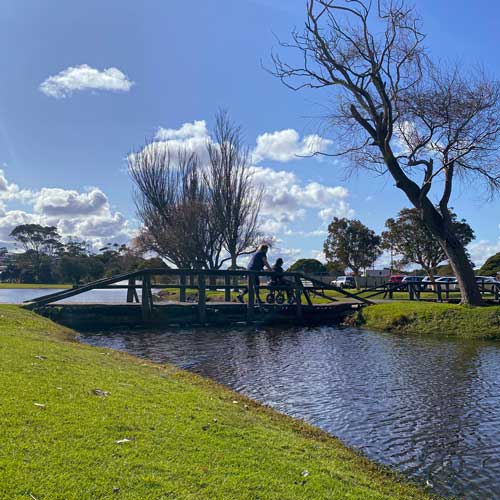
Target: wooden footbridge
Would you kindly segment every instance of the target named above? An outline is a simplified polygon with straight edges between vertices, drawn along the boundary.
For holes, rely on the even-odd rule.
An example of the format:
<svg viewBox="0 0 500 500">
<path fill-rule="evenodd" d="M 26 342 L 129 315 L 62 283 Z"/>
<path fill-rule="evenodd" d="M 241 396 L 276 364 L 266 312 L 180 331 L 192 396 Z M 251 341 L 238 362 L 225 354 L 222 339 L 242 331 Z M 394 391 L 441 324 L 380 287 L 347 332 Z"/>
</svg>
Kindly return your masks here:
<svg viewBox="0 0 500 500">
<path fill-rule="evenodd" d="M 138 324 L 175 325 L 198 324 L 224 324 L 241 322 L 254 323 L 283 322 L 319 324 L 339 322 L 359 307 L 371 303 L 369 299 L 361 298 L 343 289 L 296 272 L 280 273 L 280 285 L 272 285 L 271 278 L 277 274 L 266 271 L 245 271 L 178 269 L 145 269 L 98 280 L 87 284 L 35 298 L 25 302 L 24 306 L 69 326 L 98 328 L 102 327 Z M 97 303 L 60 302 L 94 290 L 124 290 L 123 303 Z M 247 291 L 245 303 L 236 302 L 235 293 Z M 322 297 L 322 304 L 313 303 L 312 297 Z M 169 296 L 166 292 L 174 293 L 176 300 L 168 300 Z M 154 290 L 162 290 L 158 296 L 154 294 Z M 336 297 L 330 292 L 337 292 Z"/>
</svg>

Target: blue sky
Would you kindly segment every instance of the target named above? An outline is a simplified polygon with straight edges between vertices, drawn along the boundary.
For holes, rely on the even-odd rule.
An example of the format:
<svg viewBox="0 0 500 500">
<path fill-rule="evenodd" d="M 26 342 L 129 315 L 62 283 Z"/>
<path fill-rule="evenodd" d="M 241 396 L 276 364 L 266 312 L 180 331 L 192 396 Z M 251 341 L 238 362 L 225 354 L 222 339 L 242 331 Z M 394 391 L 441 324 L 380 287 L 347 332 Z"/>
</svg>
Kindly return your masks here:
<svg viewBox="0 0 500 500">
<path fill-rule="evenodd" d="M 62 232 L 101 242 L 128 239 L 136 227 L 130 181 L 126 173 L 126 154 L 157 134 L 160 127 L 169 131 L 165 136 L 182 141 L 203 137 L 203 126 L 180 127 L 204 121 L 208 130 L 219 107 L 227 108 L 234 120 L 242 124 L 248 144 L 254 149 L 260 143 L 259 174 L 269 189 L 265 219 L 267 229 L 276 233 L 281 250 L 290 260 L 298 256 L 310 257 L 321 250 L 328 215 L 353 215 L 377 231 L 382 230 L 384 221 L 408 204 L 389 178 L 378 178 L 366 171 L 346 180 L 342 162 L 325 159 L 296 159 L 294 153 L 302 151 L 304 138 L 320 130 L 321 96 L 313 91 L 291 92 L 261 67 L 270 64 L 270 53 L 277 45 L 274 34 L 285 40 L 291 29 L 304 23 L 305 1 L 286 0 L 147 0 L 143 2 L 124 0 L 69 2 L 62 0 L 3 0 L 0 21 L 1 66 L 0 79 L 0 182 L 0 241 L 8 241 L 8 233 L 15 224 L 30 221 L 57 224 Z M 482 63 L 495 76 L 500 72 L 500 60 L 498 56 L 500 5 L 485 1 L 417 0 L 417 7 L 423 17 L 426 43 L 435 58 L 458 59 L 465 64 Z M 478 191 L 462 185 L 452 203 L 459 215 L 466 218 L 476 231 L 477 239 L 471 249 L 476 262 L 499 250 L 499 199 L 487 203 Z M 63 98 L 42 92 L 40 85 L 52 76 L 56 86 L 68 81 L 68 77 L 96 76 L 111 67 L 120 72 L 107 78 L 119 89 L 74 90 Z M 335 136 L 323 136 L 334 142 L 325 147 L 334 147 Z"/>
</svg>

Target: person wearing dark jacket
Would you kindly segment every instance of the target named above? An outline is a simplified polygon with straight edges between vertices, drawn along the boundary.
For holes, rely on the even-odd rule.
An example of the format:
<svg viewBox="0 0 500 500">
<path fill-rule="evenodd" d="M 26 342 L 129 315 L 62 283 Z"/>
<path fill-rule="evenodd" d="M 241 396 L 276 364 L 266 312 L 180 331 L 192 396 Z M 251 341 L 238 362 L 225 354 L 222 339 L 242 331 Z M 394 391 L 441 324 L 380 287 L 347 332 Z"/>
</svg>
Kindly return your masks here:
<svg viewBox="0 0 500 500">
<path fill-rule="evenodd" d="M 287 297 L 290 301 L 291 295 L 290 291 L 291 287 L 291 283 L 285 279 L 282 275 L 284 273 L 283 264 L 283 258 L 278 258 L 275 263 L 272 267 L 274 273 L 272 276 L 269 284 L 273 287 L 277 288 L 282 287 L 286 292 Z"/>
<path fill-rule="evenodd" d="M 272 269 L 275 274 L 272 275 L 270 283 L 273 286 L 277 286 L 284 285 L 286 284 L 286 280 L 281 276 L 279 276 L 283 274 L 284 270 L 282 266 L 283 266 L 283 260 L 282 258 L 278 258 L 275 263 L 272 267 Z"/>
<path fill-rule="evenodd" d="M 247 267 L 247 270 L 252 271 L 261 271 L 265 268 L 270 271 L 273 271 L 267 259 L 268 245 L 261 245 L 258 250 L 258 251 L 254 253 Z M 260 304 L 261 302 L 259 294 L 260 281 L 259 276 L 254 276 L 254 281 L 256 297 L 257 300 Z M 241 294 L 237 296 L 237 300 L 242 303 L 244 296 L 249 292 L 247 287 Z"/>
</svg>

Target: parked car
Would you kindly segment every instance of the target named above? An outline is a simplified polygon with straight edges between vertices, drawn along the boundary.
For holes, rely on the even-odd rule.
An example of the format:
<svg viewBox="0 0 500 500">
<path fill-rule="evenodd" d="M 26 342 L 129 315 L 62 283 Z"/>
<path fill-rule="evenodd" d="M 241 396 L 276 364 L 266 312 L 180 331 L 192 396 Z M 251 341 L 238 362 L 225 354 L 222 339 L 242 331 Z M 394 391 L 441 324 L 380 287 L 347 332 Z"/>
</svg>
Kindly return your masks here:
<svg viewBox="0 0 500 500">
<path fill-rule="evenodd" d="M 485 290 L 492 291 L 496 288 L 497 288 L 496 285 L 500 285 L 500 281 L 496 278 L 491 276 L 476 276 L 476 281 L 477 283 L 480 287 L 481 288 Z"/>
<path fill-rule="evenodd" d="M 458 283 L 456 277 L 452 276 L 443 276 L 436 279 L 436 283 L 442 285 L 440 290 L 444 291 L 447 289 L 451 291 L 455 291 L 459 289 L 458 287 Z"/>
<path fill-rule="evenodd" d="M 488 276 L 476 276 L 476 281 L 481 282 L 491 283 L 495 283 L 499 284 L 500 282 L 496 277 Z"/>
<path fill-rule="evenodd" d="M 419 283 L 423 281 L 424 277 L 422 276 L 405 276 L 402 281 L 404 283 Z"/>
<path fill-rule="evenodd" d="M 434 290 L 434 287 L 432 285 L 431 277 L 429 276 L 424 276 L 423 280 L 420 283 L 422 284 L 422 288 L 426 288 L 432 290 Z M 442 276 L 440 276 L 433 276 L 435 282 L 436 281 Z"/>
<path fill-rule="evenodd" d="M 335 280 L 331 281 L 331 285 L 336 286 L 342 288 L 356 288 L 356 285 L 354 277 L 350 276 L 338 276 Z"/>
<path fill-rule="evenodd" d="M 406 276 L 404 275 L 391 275 L 389 279 L 389 283 L 395 283 L 393 284 L 401 283 Z"/>
</svg>

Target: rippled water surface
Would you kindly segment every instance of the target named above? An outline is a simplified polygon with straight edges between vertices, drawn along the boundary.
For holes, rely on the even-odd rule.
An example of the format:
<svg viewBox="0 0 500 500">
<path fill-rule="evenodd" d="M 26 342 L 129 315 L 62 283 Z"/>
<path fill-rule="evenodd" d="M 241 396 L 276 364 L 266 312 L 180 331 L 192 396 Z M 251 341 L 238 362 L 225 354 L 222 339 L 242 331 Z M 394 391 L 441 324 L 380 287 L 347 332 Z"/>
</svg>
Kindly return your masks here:
<svg viewBox="0 0 500 500">
<path fill-rule="evenodd" d="M 67 299 L 62 300 L 57 303 L 125 303 L 126 299 L 126 290 L 110 289 L 112 290 L 92 290 Z M 45 288 L 38 288 L 34 289 L 26 288 L 13 288 L 9 289 L 0 289 L 0 303 L 7 303 L 18 304 L 42 296 L 61 291 L 61 289 Z"/>
<path fill-rule="evenodd" d="M 292 416 L 299 417 L 328 431 L 375 460 L 392 466 L 421 483 L 430 482 L 436 493 L 471 499 L 500 499 L 500 344 L 416 337 L 403 337 L 353 329 L 323 327 L 292 329 L 198 329 L 145 332 L 82 333 L 82 340 L 88 343 L 122 350 L 159 362 L 170 362 L 209 377 Z"/>
</svg>

